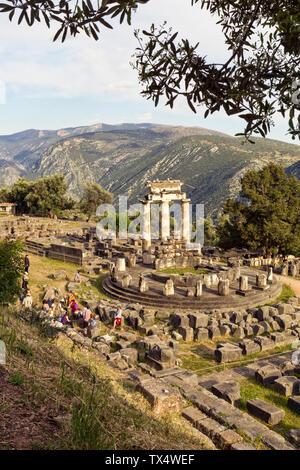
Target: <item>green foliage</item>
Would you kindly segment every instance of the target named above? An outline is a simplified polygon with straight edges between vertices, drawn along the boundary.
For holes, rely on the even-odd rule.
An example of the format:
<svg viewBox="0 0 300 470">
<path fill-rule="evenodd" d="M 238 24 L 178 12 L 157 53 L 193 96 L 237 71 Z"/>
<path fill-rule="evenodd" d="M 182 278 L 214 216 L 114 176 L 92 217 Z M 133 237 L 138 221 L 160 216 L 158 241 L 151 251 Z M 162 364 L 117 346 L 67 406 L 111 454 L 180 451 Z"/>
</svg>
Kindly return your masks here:
<svg viewBox="0 0 300 470">
<path fill-rule="evenodd" d="M 40 214 L 47 215 L 51 213 L 57 214 L 57 211 L 70 208 L 70 202 L 65 196 L 67 188 L 63 175 L 54 175 L 50 177 L 38 178 L 32 185 L 31 191 L 27 195 L 25 199 L 30 212 L 34 214 Z"/>
<path fill-rule="evenodd" d="M 96 215 L 96 212 L 99 205 L 106 203 L 111 204 L 113 200 L 113 194 L 103 189 L 99 184 L 95 183 L 89 183 L 84 187 L 84 191 L 80 203 L 80 208 L 83 212 L 87 214 L 89 218 L 93 215 Z"/>
<path fill-rule="evenodd" d="M 300 183 L 294 175 L 286 176 L 282 166 L 271 163 L 259 171 L 248 171 L 241 180 L 242 188 L 239 201 L 234 201 L 229 198 L 223 206 L 224 216 L 220 218 L 217 230 L 220 240 L 220 246 L 224 248 L 238 247 L 261 248 L 267 253 L 290 253 L 299 256 L 300 252 Z"/>
<path fill-rule="evenodd" d="M 0 191 L 0 200 L 2 195 L 9 202 L 16 203 L 18 213 L 27 213 L 39 215 L 49 215 L 52 213 L 58 215 L 61 210 L 69 209 L 73 206 L 74 202 L 66 197 L 66 193 L 67 187 L 63 175 L 54 175 L 52 176 L 43 178 L 39 178 L 33 182 L 29 182 L 20 177 L 10 190 L 5 189 Z"/>
<path fill-rule="evenodd" d="M 0 304 L 4 304 L 13 303 L 20 293 L 20 279 L 24 271 L 23 267 L 24 265 L 22 250 L 22 244 L 18 241 L 2 241 L 0 244 Z"/>
<path fill-rule="evenodd" d="M 211 218 L 207 217 L 204 222 L 204 244 L 207 246 L 216 246 L 218 241 L 217 236 L 216 228 Z"/>
<path fill-rule="evenodd" d="M 243 135 L 248 139 L 252 134 L 267 135 L 274 124 L 272 117 L 279 111 L 284 116 L 288 115 L 289 132 L 293 139 L 300 136 L 299 128 L 300 118 L 299 112 L 300 106 L 294 88 L 299 75 L 300 56 L 299 21 L 299 0 L 241 0 L 237 1 L 211 0 L 192 0 L 192 4 L 209 11 L 211 15 L 215 15 L 226 39 L 229 57 L 219 63 L 210 63 L 204 50 L 200 56 L 198 49 L 199 43 L 190 43 L 188 39 L 177 39 L 179 33 L 175 33 L 165 23 L 158 28 L 154 24 L 146 31 L 135 31 L 139 46 L 136 52 L 136 61 L 133 67 L 138 71 L 140 80 L 144 87 L 141 95 L 153 100 L 156 107 L 163 97 L 167 105 L 173 108 L 175 101 L 180 95 L 195 114 L 199 105 L 205 109 L 204 118 L 222 109 L 228 116 L 237 115 L 245 121 L 245 131 L 236 135 Z"/>
<path fill-rule="evenodd" d="M 274 305 L 278 303 L 287 303 L 290 298 L 295 296 L 295 293 L 291 287 L 287 284 L 283 284 L 281 294 L 272 302 L 266 305 L 270 305 L 270 306 Z"/>
<path fill-rule="evenodd" d="M 12 383 L 13 385 L 22 386 L 24 385 L 24 375 L 22 375 L 17 371 L 10 377 L 9 377 L 8 381 Z"/>
<path fill-rule="evenodd" d="M 176 99 L 180 96 L 184 98 L 191 110 L 196 113 L 198 105 L 204 105 L 206 109 L 204 117 L 222 109 L 229 115 L 238 115 L 247 123 L 243 134 L 248 138 L 254 133 L 266 136 L 273 124 L 272 116 L 279 111 L 284 116 L 288 114 L 289 133 L 294 137 L 299 136 L 299 100 L 293 100 L 293 84 L 299 78 L 300 50 L 299 19 L 299 0 L 193 0 L 189 2 L 185 3 L 206 10 L 214 17 L 222 30 L 229 54 L 221 63 L 207 61 L 207 51 L 198 52 L 199 43 L 192 44 L 186 39 L 177 40 L 178 33 L 173 31 L 164 24 L 159 28 L 152 25 L 149 31 L 135 32 L 139 45 L 136 52 L 136 62 L 134 66 L 138 71 L 140 81 L 144 86 L 142 93 L 147 99 L 152 99 L 156 106 L 162 97 L 166 97 L 166 104 L 172 108 Z M 118 18 L 120 23 L 127 22 L 130 26 L 132 14 L 136 9 L 151 0 L 104 0 L 96 2 L 92 0 L 80 0 L 76 2 L 61 0 L 57 5 L 47 0 L 10 0 L 0 4 L 0 13 L 8 14 L 9 21 L 18 15 L 18 25 L 24 21 L 30 26 L 42 20 L 49 29 L 52 23 L 58 27 L 53 40 L 60 39 L 63 43 L 68 36 L 75 36 L 81 32 L 97 41 L 101 29 L 105 27 L 111 29 L 114 18 Z"/>
<path fill-rule="evenodd" d="M 0 191 L 0 202 L 9 202 L 9 193 L 10 193 L 9 189 L 5 188 L 1 188 Z"/>
</svg>

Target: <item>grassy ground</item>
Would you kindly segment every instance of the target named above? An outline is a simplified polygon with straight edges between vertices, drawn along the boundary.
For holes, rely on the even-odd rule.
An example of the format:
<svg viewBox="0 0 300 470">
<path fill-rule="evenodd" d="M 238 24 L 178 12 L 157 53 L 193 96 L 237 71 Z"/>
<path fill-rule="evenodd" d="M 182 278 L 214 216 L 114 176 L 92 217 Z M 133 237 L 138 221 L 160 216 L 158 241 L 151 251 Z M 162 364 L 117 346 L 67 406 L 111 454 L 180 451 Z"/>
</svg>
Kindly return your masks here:
<svg viewBox="0 0 300 470">
<path fill-rule="evenodd" d="M 220 364 L 215 361 L 214 352 L 216 346 L 217 340 L 215 341 L 209 341 L 197 344 L 198 343 L 180 341 L 179 352 L 177 355 L 182 361 L 182 367 L 194 372 L 198 375 L 204 375 L 211 373 L 233 368 L 241 365 L 245 365 L 254 361 L 262 359 L 274 354 L 280 354 L 291 350 L 291 345 L 277 347 L 272 350 L 266 351 L 251 355 L 243 356 L 241 360 L 237 362 L 225 364 Z M 223 342 L 226 342 L 226 338 L 223 337 L 218 339 Z M 234 342 L 230 337 L 230 343 Z"/>
<path fill-rule="evenodd" d="M 287 303 L 290 298 L 295 296 L 295 294 L 293 290 L 289 285 L 285 284 L 283 284 L 281 294 L 272 302 L 266 305 L 270 305 L 271 306 L 276 304 L 277 303 Z"/>
<path fill-rule="evenodd" d="M 45 337 L 38 325 L 30 325 L 21 320 L 17 314 L 6 310 L 0 314 L 0 338 L 5 342 L 7 349 L 7 366 L 1 366 L 1 378 L 6 376 L 5 383 L 0 388 L 0 408 L 1 412 L 0 431 L 0 449 L 116 449 L 203 449 L 203 444 L 193 436 L 190 428 L 177 414 L 162 417 L 154 416 L 147 401 L 127 382 L 119 371 L 107 367 L 94 352 L 80 349 L 74 346 L 71 341 L 61 334 L 51 340 Z M 4 391 L 10 388 L 11 392 L 6 396 Z M 20 415 L 15 412 L 21 407 Z M 35 433 L 31 432 L 34 425 Z"/>
<path fill-rule="evenodd" d="M 264 401 L 272 404 L 284 410 L 285 412 L 285 418 L 278 424 L 274 426 L 267 425 L 268 427 L 278 433 L 279 433 L 285 437 L 287 433 L 290 429 L 300 429 L 300 416 L 298 416 L 290 410 L 287 406 L 287 402 L 288 398 L 276 392 L 271 388 L 267 388 L 260 384 L 259 385 L 253 377 L 249 379 L 244 380 L 240 383 L 241 389 L 241 403 L 240 407 L 242 410 L 247 411 L 246 402 L 251 399 L 258 398 Z M 261 421 L 263 424 L 267 424 L 265 422 Z"/>
<path fill-rule="evenodd" d="M 195 274 L 207 274 L 209 271 L 205 269 L 184 268 L 183 268 L 166 268 L 164 269 L 156 271 L 158 272 L 168 274 L 177 274 L 184 275 L 188 273 Z"/>
<path fill-rule="evenodd" d="M 30 254 L 29 286 L 32 292 L 34 300 L 37 304 L 40 304 L 43 291 L 43 286 L 47 285 L 59 289 L 62 293 L 62 295 L 66 294 L 66 287 L 68 280 L 73 281 L 75 274 L 79 268 L 80 271 L 81 267 L 74 264 L 42 257 Z M 78 292 L 79 300 L 83 301 L 87 298 L 92 299 L 99 300 L 107 297 L 102 289 L 102 281 L 106 275 L 104 272 L 99 275 L 101 276 L 82 274 L 83 282 L 78 285 Z M 67 275 L 67 280 L 53 280 L 49 276 L 59 270 L 65 270 Z"/>
</svg>

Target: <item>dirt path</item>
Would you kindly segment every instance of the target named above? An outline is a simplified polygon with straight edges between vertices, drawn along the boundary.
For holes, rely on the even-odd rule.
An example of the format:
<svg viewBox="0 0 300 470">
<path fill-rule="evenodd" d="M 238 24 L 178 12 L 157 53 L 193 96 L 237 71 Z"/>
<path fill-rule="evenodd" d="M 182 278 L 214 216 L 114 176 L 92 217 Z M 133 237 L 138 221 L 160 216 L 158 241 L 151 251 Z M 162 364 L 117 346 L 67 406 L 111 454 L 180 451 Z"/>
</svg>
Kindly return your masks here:
<svg viewBox="0 0 300 470">
<path fill-rule="evenodd" d="M 297 296 L 300 296 L 300 280 L 294 279 L 290 277 L 286 276 L 283 276 L 279 275 L 278 277 L 281 283 L 290 285 L 290 286 L 293 290 Z"/>
</svg>

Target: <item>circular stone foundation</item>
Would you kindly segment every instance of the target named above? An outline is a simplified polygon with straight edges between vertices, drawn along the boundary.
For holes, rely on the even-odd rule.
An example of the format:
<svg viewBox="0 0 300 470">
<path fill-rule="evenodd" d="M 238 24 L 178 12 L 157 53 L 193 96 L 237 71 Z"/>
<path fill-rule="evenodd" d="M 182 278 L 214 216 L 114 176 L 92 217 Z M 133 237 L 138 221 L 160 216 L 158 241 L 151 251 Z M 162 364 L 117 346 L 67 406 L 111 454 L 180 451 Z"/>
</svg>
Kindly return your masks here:
<svg viewBox="0 0 300 470">
<path fill-rule="evenodd" d="M 130 274 L 132 280 L 129 287 L 122 287 L 120 281 L 113 281 L 109 275 L 103 282 L 103 289 L 107 295 L 122 302 L 131 303 L 137 303 L 142 305 L 165 309 L 169 308 L 182 310 L 187 309 L 208 310 L 217 309 L 230 310 L 236 308 L 249 308 L 268 303 L 276 298 L 281 292 L 281 284 L 275 275 L 272 284 L 268 284 L 267 290 L 260 290 L 256 289 L 256 276 L 260 271 L 245 267 L 240 267 L 240 274 L 248 276 L 249 286 L 249 291 L 244 295 L 236 293 L 239 289 L 239 283 L 237 279 L 230 282 L 229 295 L 224 296 L 218 295 L 218 284 L 208 287 L 203 281 L 202 296 L 196 297 L 191 295 L 191 289 L 196 282 L 196 278 L 207 275 L 196 275 L 187 273 L 183 276 L 177 275 L 181 278 L 187 278 L 187 282 L 182 279 L 182 285 L 174 284 L 174 295 L 167 296 L 163 294 L 163 289 L 166 281 L 171 278 L 172 274 L 158 273 L 140 264 L 133 268 L 126 268 L 126 275 Z M 148 283 L 148 290 L 145 292 L 139 292 L 139 281 L 141 274 Z"/>
</svg>

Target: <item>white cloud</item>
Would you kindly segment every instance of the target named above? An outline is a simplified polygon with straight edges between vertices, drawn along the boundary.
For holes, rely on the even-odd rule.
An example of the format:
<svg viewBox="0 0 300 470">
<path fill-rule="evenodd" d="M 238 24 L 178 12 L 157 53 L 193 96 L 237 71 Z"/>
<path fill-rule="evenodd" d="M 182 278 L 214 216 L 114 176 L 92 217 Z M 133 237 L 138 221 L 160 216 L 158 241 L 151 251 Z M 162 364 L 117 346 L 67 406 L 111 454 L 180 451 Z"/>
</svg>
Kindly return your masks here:
<svg viewBox="0 0 300 470">
<path fill-rule="evenodd" d="M 45 25 L 37 24 L 30 28 L 26 25 L 17 25 L 15 21 L 11 24 L 5 14 L 0 15 L 0 41 L 1 75 L 14 91 L 29 97 L 71 97 L 91 95 L 103 96 L 108 94 L 114 99 L 134 98 L 138 96 L 140 89 L 136 73 L 130 66 L 131 57 L 137 44 L 133 34 L 134 28 L 148 28 L 153 21 L 159 25 L 166 19 L 177 30 L 184 36 L 189 36 L 193 41 L 200 40 L 203 52 L 216 56 L 225 54 L 223 36 L 215 22 L 207 13 L 199 11 L 198 5 L 192 7 L 181 0 L 152 0 L 147 4 L 141 6 L 133 17 L 133 27 L 128 27 L 126 23 L 120 25 L 116 24 L 113 31 L 103 29 L 98 43 L 82 34 L 75 38 L 68 38 L 64 44 L 51 42 L 57 25 L 49 31 Z"/>
</svg>

